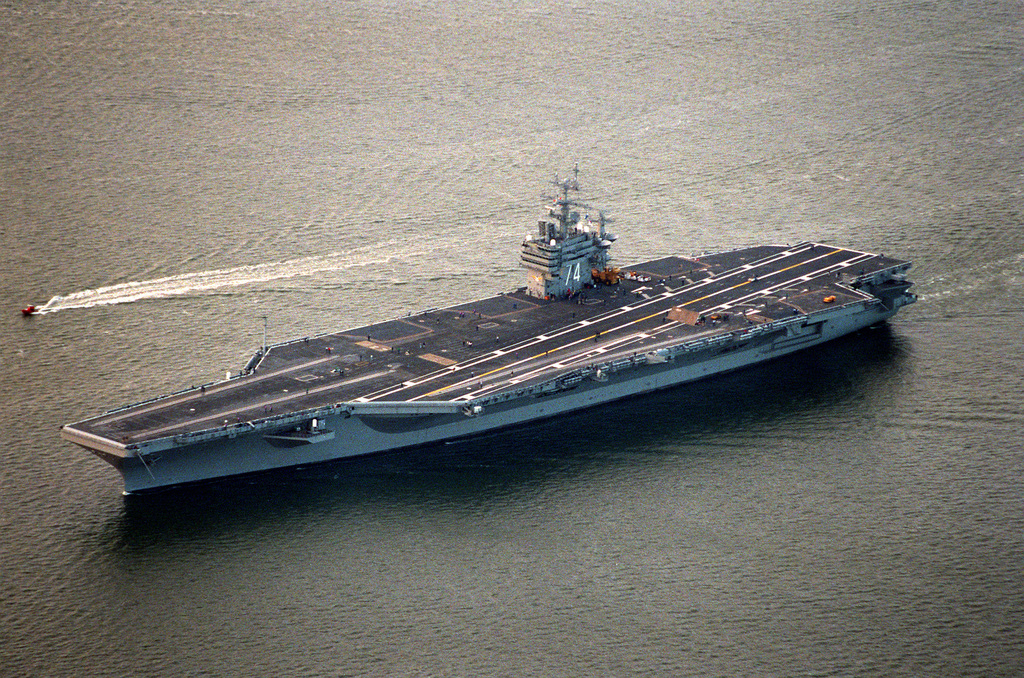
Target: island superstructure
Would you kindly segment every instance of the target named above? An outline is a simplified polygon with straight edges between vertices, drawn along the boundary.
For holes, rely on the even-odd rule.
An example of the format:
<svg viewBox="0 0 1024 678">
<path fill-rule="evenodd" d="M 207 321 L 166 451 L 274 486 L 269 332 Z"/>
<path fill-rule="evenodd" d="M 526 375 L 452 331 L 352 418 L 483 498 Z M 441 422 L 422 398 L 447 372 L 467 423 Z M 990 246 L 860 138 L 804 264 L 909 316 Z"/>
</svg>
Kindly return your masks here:
<svg viewBox="0 0 1024 678">
<path fill-rule="evenodd" d="M 537 226 L 521 245 L 520 258 L 528 283 L 516 291 L 259 349 L 238 376 L 133 405 L 62 427 L 61 436 L 97 454 L 122 473 L 126 493 L 403 448 L 421 448 L 415 453 L 429 454 L 429 444 L 513 426 L 700 379 L 798 351 L 883 322 L 916 299 L 906 278 L 909 262 L 847 248 L 809 242 L 792 245 L 764 245 L 699 256 L 671 256 L 617 268 L 610 266 L 610 250 L 615 240 L 602 213 L 582 216 L 578 176 L 555 181 L 556 191 Z"/>
</svg>

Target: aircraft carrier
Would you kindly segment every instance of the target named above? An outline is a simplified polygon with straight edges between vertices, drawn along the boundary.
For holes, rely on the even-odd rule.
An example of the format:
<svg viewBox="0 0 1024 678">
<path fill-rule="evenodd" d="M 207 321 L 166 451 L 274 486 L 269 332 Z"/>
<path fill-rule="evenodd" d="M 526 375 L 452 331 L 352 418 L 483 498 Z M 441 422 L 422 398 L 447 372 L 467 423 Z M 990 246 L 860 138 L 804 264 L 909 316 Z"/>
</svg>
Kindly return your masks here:
<svg viewBox="0 0 1024 678">
<path fill-rule="evenodd" d="M 880 255 L 812 242 L 759 246 L 700 256 L 672 256 L 618 268 L 610 267 L 610 250 L 615 240 L 602 213 L 595 218 L 580 215 L 579 182 L 575 176 L 555 182 L 556 190 L 535 230 L 521 245 L 520 262 L 527 272 L 527 286 L 511 292 L 337 332 L 261 347 L 239 373 L 225 380 L 139 403 L 62 427 L 62 437 L 97 454 L 122 473 L 126 493 L 428 444 L 513 426 L 708 377 L 798 351 L 883 322 L 916 299 L 905 276 L 911 263 Z"/>
</svg>

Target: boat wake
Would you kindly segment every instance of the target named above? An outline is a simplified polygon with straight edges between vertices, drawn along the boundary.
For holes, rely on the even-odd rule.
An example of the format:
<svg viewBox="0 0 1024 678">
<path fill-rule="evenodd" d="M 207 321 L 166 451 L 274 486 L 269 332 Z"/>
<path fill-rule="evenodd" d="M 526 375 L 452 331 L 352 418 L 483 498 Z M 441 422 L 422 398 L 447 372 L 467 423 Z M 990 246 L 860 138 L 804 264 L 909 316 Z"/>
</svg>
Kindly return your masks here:
<svg viewBox="0 0 1024 678">
<path fill-rule="evenodd" d="M 919 291 L 919 299 L 932 302 L 948 299 L 958 300 L 971 295 L 981 293 L 990 296 L 994 294 L 1009 293 L 1024 284 L 1024 253 L 1017 253 L 999 259 L 960 269 L 953 275 L 946 275 L 918 282 L 914 285 Z"/>
<path fill-rule="evenodd" d="M 225 269 L 187 273 L 150 280 L 128 282 L 55 296 L 34 311 L 38 314 L 47 314 L 67 310 L 128 303 L 146 299 L 156 299 L 310 275 L 326 271 L 337 271 L 369 265 L 379 265 L 398 259 L 421 256 L 424 252 L 407 250 L 384 255 L 372 256 L 397 243 L 390 241 L 344 252 L 313 256 L 279 262 L 249 265 Z"/>
</svg>

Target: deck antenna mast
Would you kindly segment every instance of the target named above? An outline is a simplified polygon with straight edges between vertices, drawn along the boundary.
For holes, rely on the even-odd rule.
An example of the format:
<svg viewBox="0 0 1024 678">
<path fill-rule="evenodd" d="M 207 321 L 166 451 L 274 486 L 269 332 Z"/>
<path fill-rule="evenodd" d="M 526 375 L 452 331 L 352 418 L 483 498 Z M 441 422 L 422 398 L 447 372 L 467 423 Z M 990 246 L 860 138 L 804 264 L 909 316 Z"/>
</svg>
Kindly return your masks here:
<svg viewBox="0 0 1024 678">
<path fill-rule="evenodd" d="M 573 177 L 560 180 L 556 172 L 553 185 L 561 190 L 561 197 L 553 196 L 553 206 L 549 211 L 549 215 L 555 218 L 558 222 L 558 236 L 563 240 L 569 237 L 570 224 L 579 218 L 573 219 L 570 211 L 570 207 L 586 207 L 581 203 L 569 198 L 569 191 L 579 193 L 581 189 L 578 179 L 579 171 L 578 163 L 574 163 Z M 560 213 L 555 214 L 555 208 L 560 208 Z"/>
</svg>

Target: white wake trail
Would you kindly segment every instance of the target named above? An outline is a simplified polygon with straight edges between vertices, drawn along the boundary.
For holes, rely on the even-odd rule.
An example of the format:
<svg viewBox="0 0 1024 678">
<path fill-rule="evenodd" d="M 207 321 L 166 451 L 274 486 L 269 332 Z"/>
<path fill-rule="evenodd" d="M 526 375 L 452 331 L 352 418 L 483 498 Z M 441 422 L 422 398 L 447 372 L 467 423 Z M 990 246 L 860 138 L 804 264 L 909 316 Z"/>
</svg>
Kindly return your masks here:
<svg viewBox="0 0 1024 678">
<path fill-rule="evenodd" d="M 150 280 L 128 282 L 55 296 L 36 311 L 41 314 L 106 305 L 123 304 L 145 299 L 164 298 L 198 292 L 309 275 L 325 271 L 337 271 L 369 265 L 388 263 L 392 260 L 422 255 L 426 252 L 409 250 L 373 256 L 373 252 L 395 245 L 395 240 L 340 253 L 312 256 L 286 261 L 242 266 L 233 268 L 189 273 Z"/>
</svg>

